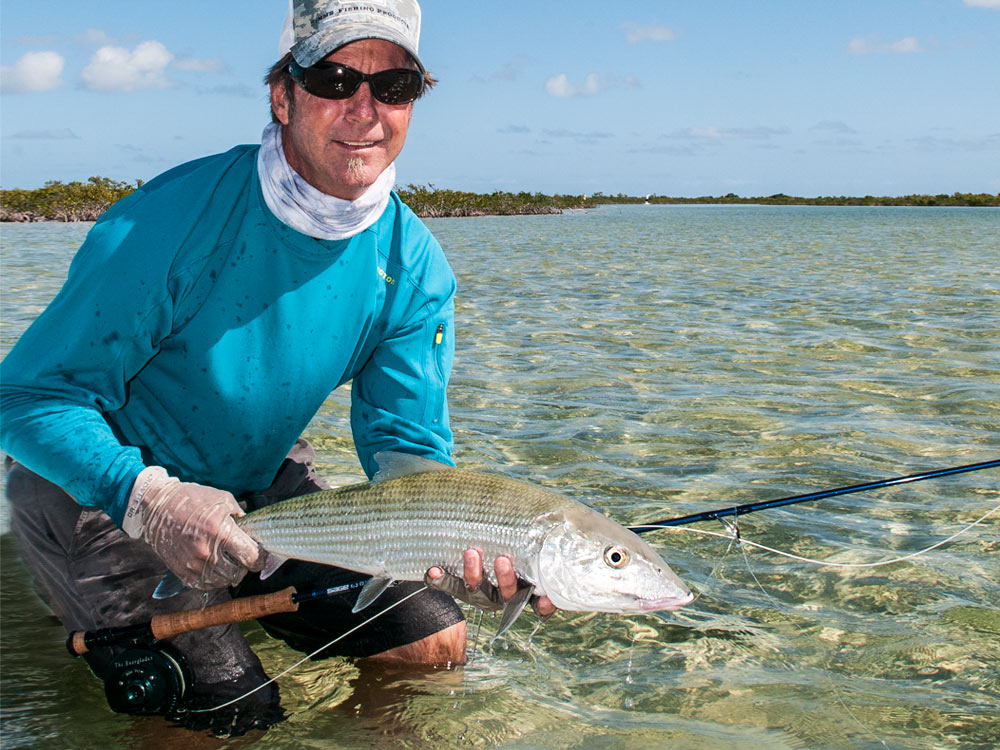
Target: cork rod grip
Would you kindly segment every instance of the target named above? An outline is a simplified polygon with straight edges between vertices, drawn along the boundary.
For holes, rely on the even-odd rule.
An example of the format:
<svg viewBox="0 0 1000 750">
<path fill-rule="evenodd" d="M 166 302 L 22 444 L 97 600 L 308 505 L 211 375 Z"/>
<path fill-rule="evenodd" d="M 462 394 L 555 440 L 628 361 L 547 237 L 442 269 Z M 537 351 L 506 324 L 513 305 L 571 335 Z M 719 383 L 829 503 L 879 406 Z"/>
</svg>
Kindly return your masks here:
<svg viewBox="0 0 1000 750">
<path fill-rule="evenodd" d="M 297 611 L 298 603 L 292 600 L 296 590 L 293 586 L 273 593 L 241 598 L 195 610 L 189 610 L 168 614 L 154 616 L 150 624 L 153 637 L 159 640 L 194 630 L 212 626 L 241 622 L 272 614 Z"/>
<path fill-rule="evenodd" d="M 87 633 L 84 631 L 75 631 L 70 634 L 67 644 L 68 649 L 73 656 L 81 656 L 89 651 L 90 647 L 85 640 Z"/>
</svg>

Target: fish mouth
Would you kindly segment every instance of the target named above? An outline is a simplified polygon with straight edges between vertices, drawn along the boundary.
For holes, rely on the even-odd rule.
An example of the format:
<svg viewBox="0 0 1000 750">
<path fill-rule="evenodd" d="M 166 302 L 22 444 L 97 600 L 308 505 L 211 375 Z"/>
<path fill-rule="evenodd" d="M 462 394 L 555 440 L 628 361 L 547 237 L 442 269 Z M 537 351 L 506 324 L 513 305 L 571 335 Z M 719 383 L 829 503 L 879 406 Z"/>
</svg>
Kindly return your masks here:
<svg viewBox="0 0 1000 750">
<path fill-rule="evenodd" d="M 640 599 L 639 602 L 641 609 L 646 611 L 663 610 L 677 610 L 691 603 L 695 598 L 693 593 L 687 592 L 686 596 L 681 598 L 675 597 L 667 597 L 656 599 Z"/>
</svg>

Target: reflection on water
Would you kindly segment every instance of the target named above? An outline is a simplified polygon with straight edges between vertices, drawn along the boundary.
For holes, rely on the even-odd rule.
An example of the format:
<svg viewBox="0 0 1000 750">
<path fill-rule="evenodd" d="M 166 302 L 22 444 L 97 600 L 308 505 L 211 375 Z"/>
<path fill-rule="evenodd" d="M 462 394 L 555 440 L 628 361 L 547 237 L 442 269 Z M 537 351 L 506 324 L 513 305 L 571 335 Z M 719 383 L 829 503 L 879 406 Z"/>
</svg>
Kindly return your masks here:
<svg viewBox="0 0 1000 750">
<path fill-rule="evenodd" d="M 460 465 L 519 476 L 553 487 L 629 523 L 1000 457 L 1000 271 L 1000 211 L 990 209 L 637 206 L 555 216 L 430 221 L 452 262 L 460 283 L 458 353 L 450 397 Z M 678 529 L 647 536 L 699 596 L 684 612 L 633 617 L 560 612 L 531 639 L 528 617 L 490 650 L 488 616 L 472 663 L 464 669 L 401 673 L 364 671 L 345 659 L 307 664 L 280 681 L 290 720 L 265 734 L 221 742 L 164 727 L 162 721 L 110 715 L 100 685 L 62 649 L 63 633 L 31 595 L 10 536 L 3 536 L 3 746 L 92 747 L 111 742 L 123 747 L 423 747 L 946 748 L 986 748 L 1000 743 L 996 706 L 1000 701 L 998 527 L 996 516 L 950 546 L 909 562 L 867 569 L 819 568 Z M 1000 476 L 993 470 L 768 511 L 740 520 L 744 537 L 807 557 L 864 563 L 918 550 L 954 532 L 998 503 Z M 2 351 L 6 350 L 57 289 L 86 226 L 3 226 Z M 326 473 L 358 476 L 348 430 L 346 392 L 334 393 L 309 430 Z M 300 657 L 250 625 L 246 631 L 272 674 Z"/>
</svg>

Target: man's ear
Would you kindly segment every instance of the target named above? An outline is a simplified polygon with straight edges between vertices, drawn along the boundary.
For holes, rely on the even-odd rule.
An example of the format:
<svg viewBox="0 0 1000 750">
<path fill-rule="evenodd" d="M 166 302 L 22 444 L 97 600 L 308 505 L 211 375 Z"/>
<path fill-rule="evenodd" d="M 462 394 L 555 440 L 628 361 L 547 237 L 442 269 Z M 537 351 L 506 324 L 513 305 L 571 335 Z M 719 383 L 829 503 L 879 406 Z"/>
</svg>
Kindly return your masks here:
<svg viewBox="0 0 1000 750">
<path fill-rule="evenodd" d="M 270 84 L 270 98 L 272 111 L 280 123 L 284 126 L 289 125 L 292 105 L 290 98 L 293 94 L 285 84 L 279 82 Z"/>
</svg>

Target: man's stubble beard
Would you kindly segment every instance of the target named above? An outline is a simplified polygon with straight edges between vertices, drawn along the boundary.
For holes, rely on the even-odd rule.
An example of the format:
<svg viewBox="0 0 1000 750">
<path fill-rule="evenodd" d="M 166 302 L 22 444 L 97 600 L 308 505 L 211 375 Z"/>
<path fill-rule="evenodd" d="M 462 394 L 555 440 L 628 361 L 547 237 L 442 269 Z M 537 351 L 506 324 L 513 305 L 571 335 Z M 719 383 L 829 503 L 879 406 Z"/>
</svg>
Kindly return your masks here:
<svg viewBox="0 0 1000 750">
<path fill-rule="evenodd" d="M 365 174 L 364 176 L 365 165 L 364 160 L 360 158 L 351 158 L 348 162 L 348 170 L 351 177 L 355 182 L 357 184 L 364 185 Z"/>
</svg>

